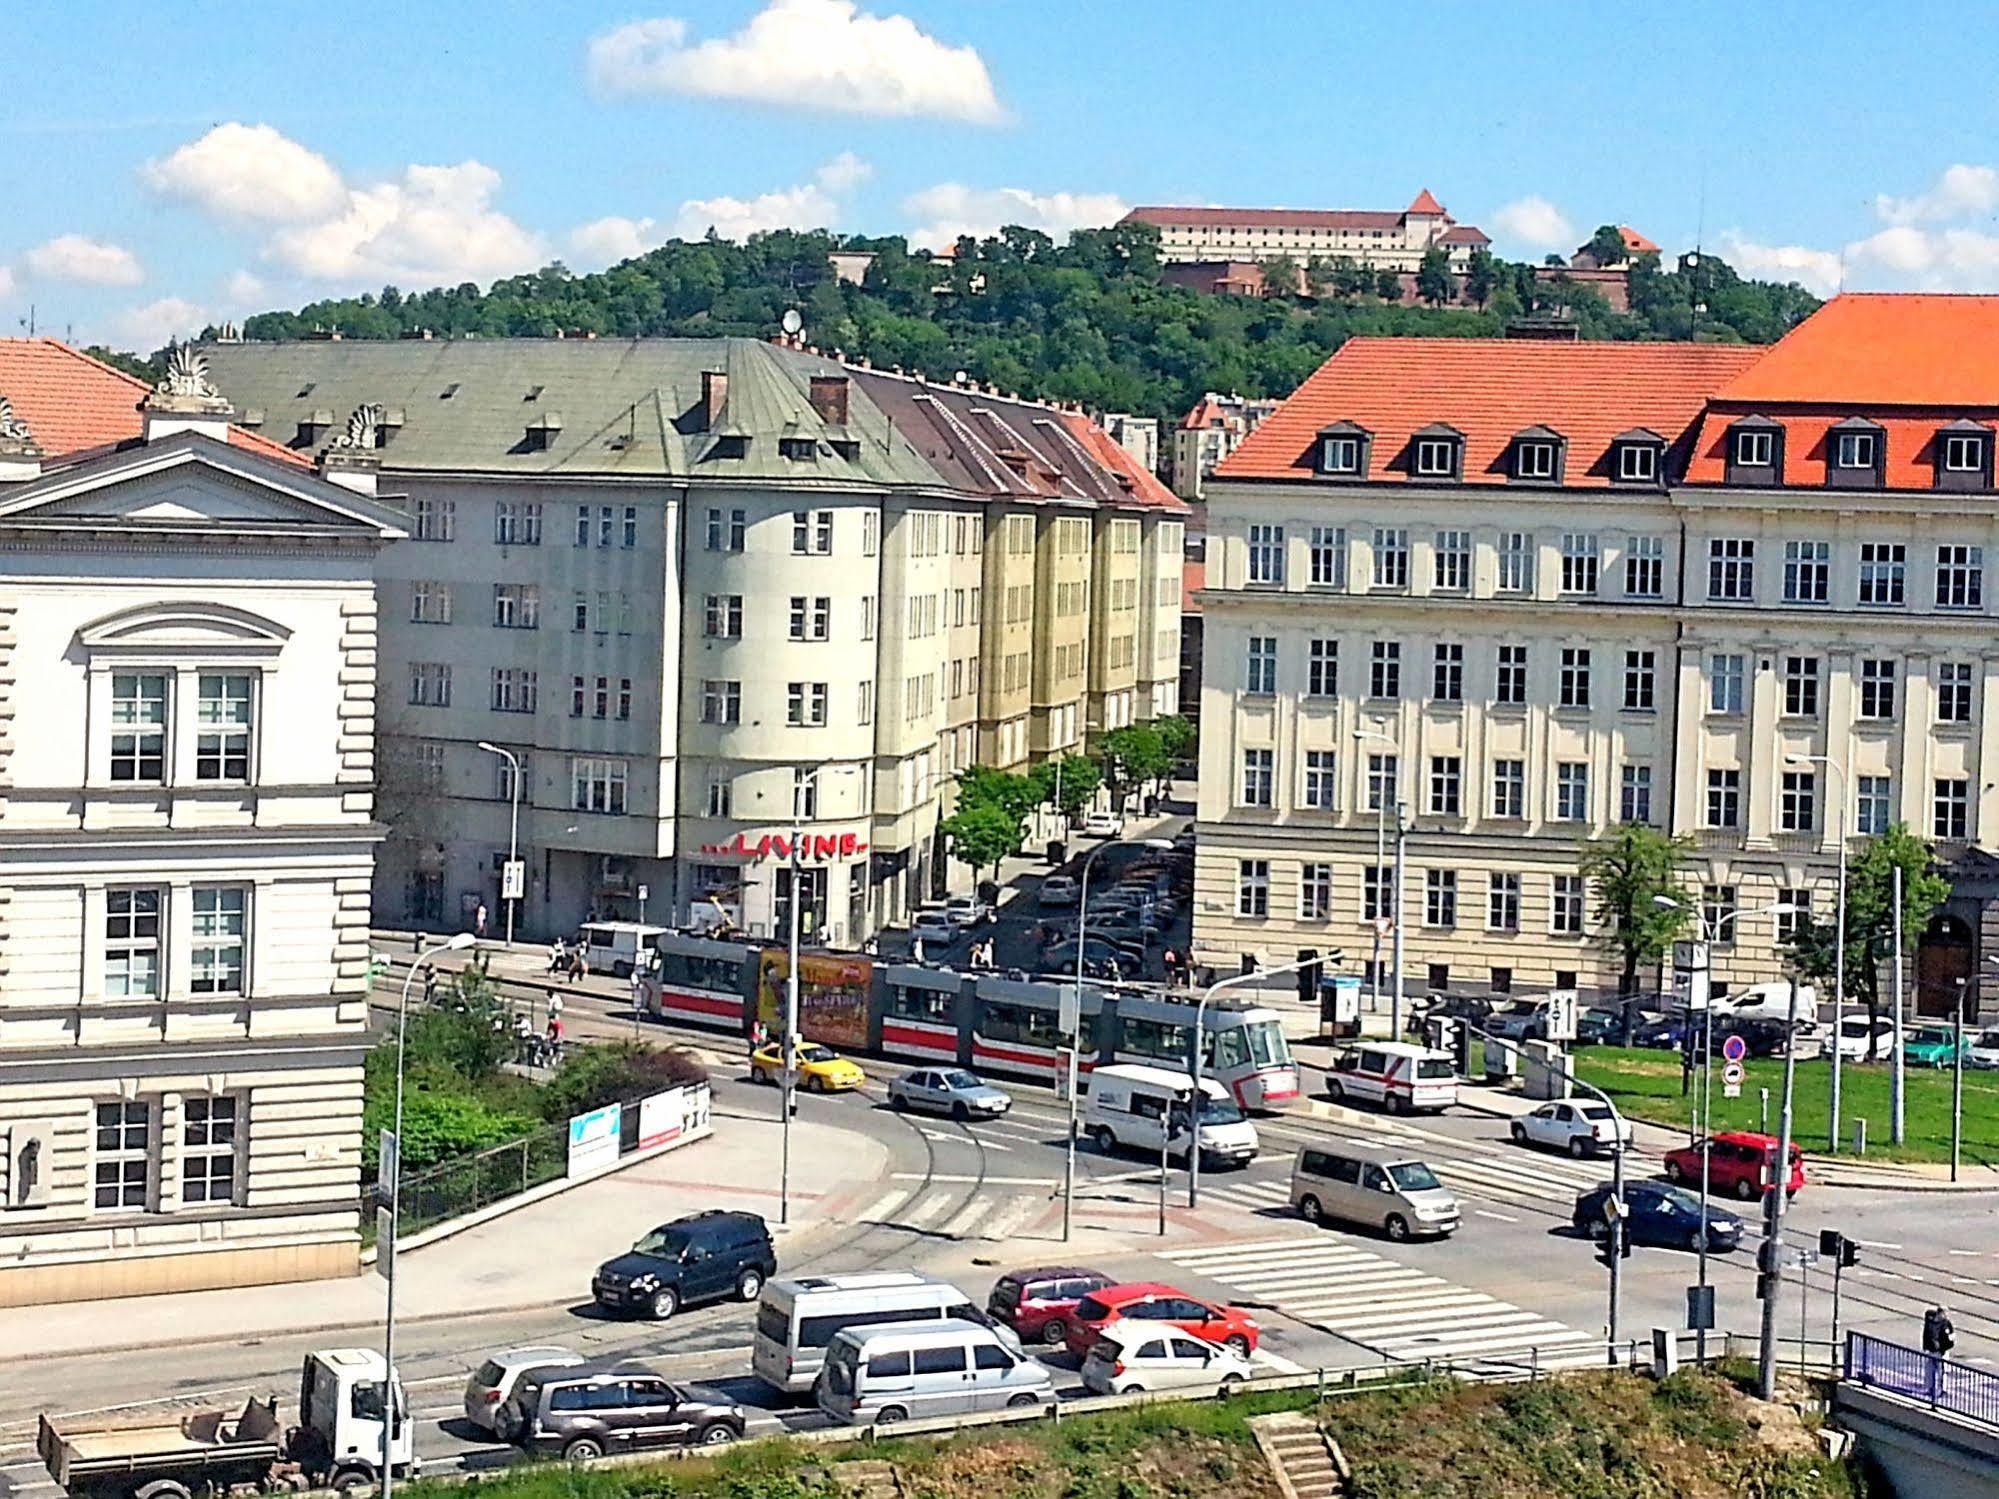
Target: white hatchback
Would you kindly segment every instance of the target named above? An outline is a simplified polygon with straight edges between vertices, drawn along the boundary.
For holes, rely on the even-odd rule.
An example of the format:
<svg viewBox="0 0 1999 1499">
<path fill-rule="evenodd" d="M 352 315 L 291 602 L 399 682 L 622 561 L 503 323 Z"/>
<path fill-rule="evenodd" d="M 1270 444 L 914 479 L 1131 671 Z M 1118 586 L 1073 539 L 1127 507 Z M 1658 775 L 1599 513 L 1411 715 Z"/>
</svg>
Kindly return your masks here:
<svg viewBox="0 0 1999 1499">
<path fill-rule="evenodd" d="M 581 1355 L 567 1348 L 555 1345 L 532 1345 L 507 1349 L 492 1355 L 471 1374 L 464 1393 L 464 1414 L 475 1427 L 503 1436 L 511 1434 L 498 1431 L 496 1420 L 522 1373 L 528 1369 L 547 1366 L 576 1366 L 585 1362 Z"/>
<path fill-rule="evenodd" d="M 1579 1158 L 1629 1147 L 1633 1135 L 1630 1123 L 1607 1105 L 1595 1100 L 1549 1102 L 1513 1121 L 1509 1129 L 1514 1142 L 1564 1150 L 1573 1157 Z"/>
<path fill-rule="evenodd" d="M 1256 1373 L 1248 1358 L 1183 1330 L 1143 1320 L 1118 1319 L 1107 1325 L 1089 1350 L 1080 1368 L 1083 1385 L 1094 1394 L 1109 1394 L 1192 1389 L 1227 1393 Z"/>
</svg>

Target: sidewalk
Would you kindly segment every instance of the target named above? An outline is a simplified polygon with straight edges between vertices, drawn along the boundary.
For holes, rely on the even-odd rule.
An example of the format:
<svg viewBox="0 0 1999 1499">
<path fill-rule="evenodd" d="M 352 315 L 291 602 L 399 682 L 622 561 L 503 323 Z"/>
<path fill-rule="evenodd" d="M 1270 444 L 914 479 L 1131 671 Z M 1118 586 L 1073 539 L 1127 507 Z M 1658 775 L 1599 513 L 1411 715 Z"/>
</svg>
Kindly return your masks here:
<svg viewBox="0 0 1999 1499">
<path fill-rule="evenodd" d="M 1807 1179 L 1814 1186 L 1937 1193 L 1999 1191 L 1999 1170 L 1979 1164 L 1961 1166 L 1959 1182 L 1950 1182 L 1948 1164 L 1872 1161 L 1805 1151 Z M 1508 1120 L 1530 1112 L 1541 1103 L 1512 1090 L 1461 1084 L 1458 1099 L 1460 1107 Z M 1687 1143 L 1686 1132 L 1672 1127 L 1633 1118 L 1634 1142 L 1647 1153 L 1658 1153 Z"/>
<path fill-rule="evenodd" d="M 781 1264 L 799 1253 L 801 1244 L 850 1219 L 887 1170 L 887 1150 L 865 1135 L 819 1122 L 793 1121 L 791 1225 L 777 1227 L 778 1122 L 718 1115 L 713 1137 L 623 1168 L 401 1256 L 398 1283 L 398 1322 L 419 1322 L 499 1311 L 566 1306 L 587 1300 L 593 1270 L 663 1220 L 712 1207 L 739 1208 L 762 1213 L 771 1224 Z M 384 1314 L 385 1283 L 370 1271 L 351 1278 L 0 1310 L 0 1362 L 238 1338 L 379 1328 Z"/>
</svg>

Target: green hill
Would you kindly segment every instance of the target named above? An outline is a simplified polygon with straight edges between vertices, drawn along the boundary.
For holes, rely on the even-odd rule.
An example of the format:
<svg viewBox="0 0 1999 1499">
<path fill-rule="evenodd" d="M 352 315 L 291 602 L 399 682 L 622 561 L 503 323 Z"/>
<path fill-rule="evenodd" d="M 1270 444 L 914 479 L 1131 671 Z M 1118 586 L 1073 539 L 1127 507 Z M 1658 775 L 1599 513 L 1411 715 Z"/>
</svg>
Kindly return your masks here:
<svg viewBox="0 0 1999 1499">
<path fill-rule="evenodd" d="M 240 331 L 251 340 L 289 339 L 333 329 L 350 338 L 393 338 L 427 329 L 437 336 L 670 335 L 770 335 L 788 308 L 800 311 L 810 343 L 946 379 L 956 372 L 1027 395 L 1165 417 L 1180 415 L 1205 389 L 1282 396 L 1354 334 L 1492 336 L 1519 314 L 1560 312 L 1574 319 L 1584 337 L 1772 341 L 1818 304 L 1802 288 L 1742 280 L 1718 258 L 1705 257 L 1697 270 L 1663 270 L 1652 256 L 1632 272 L 1633 312 L 1618 315 L 1587 287 L 1535 281 L 1531 267 L 1484 259 L 1472 284 L 1486 294 L 1483 309 L 1383 300 L 1369 278 L 1329 264 L 1309 268 L 1318 295 L 1259 299 L 1209 296 L 1160 282 L 1156 233 L 1143 225 L 1077 231 L 1061 246 L 1040 232 L 1010 227 L 989 240 L 960 240 L 954 257 L 910 253 L 903 240 L 778 231 L 738 244 L 720 240 L 676 241 L 599 273 L 578 276 L 559 264 L 481 288 L 472 284 L 408 294 L 396 289 L 251 316 Z M 863 285 L 842 284 L 828 265 L 833 249 L 875 251 Z"/>
</svg>

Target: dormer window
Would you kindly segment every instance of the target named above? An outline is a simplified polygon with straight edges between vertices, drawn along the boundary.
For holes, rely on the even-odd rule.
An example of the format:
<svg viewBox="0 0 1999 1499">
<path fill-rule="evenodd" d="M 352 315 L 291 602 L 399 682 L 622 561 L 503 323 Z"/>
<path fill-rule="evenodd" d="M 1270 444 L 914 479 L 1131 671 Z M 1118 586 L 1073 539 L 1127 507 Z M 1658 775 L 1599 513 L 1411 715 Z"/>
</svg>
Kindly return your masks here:
<svg viewBox="0 0 1999 1499">
<path fill-rule="evenodd" d="M 1935 471 L 1935 487 L 1939 489 L 1964 490 L 1984 490 L 1992 487 L 1993 434 L 1991 430 L 1974 421 L 1959 419 L 1940 429 L 1934 441 Z"/>
<path fill-rule="evenodd" d="M 1560 434 L 1545 426 L 1535 426 L 1515 434 L 1511 446 L 1511 476 L 1515 481 L 1537 483 L 1559 483 L 1563 480 L 1565 441 Z"/>
<path fill-rule="evenodd" d="M 1452 479 L 1460 476 L 1463 435 L 1446 424 L 1439 423 L 1423 428 L 1413 435 L 1410 454 L 1410 472 L 1412 477 L 1424 479 Z"/>
<path fill-rule="evenodd" d="M 1784 431 L 1780 423 L 1759 415 L 1740 417 L 1730 425 L 1726 438 L 1724 479 L 1726 483 L 1764 486 L 1782 483 L 1784 455 Z"/>
<path fill-rule="evenodd" d="M 1368 473 L 1371 442 L 1371 433 L 1351 421 L 1339 421 L 1322 428 L 1317 433 L 1316 471 L 1324 476 L 1362 480 Z"/>
<path fill-rule="evenodd" d="M 1827 466 L 1826 483 L 1832 487 L 1855 488 L 1878 488 L 1882 482 L 1885 447 L 1885 433 L 1879 425 L 1864 418 L 1854 417 L 1834 424 L 1827 435 L 1825 455 Z"/>
<path fill-rule="evenodd" d="M 1651 482 L 1657 480 L 1658 450 L 1650 444 L 1626 443 L 1619 446 L 1617 457 L 1616 476 L 1622 482 Z"/>
<path fill-rule="evenodd" d="M 818 447 L 816 439 L 805 437 L 786 437 L 780 439 L 778 445 L 781 456 L 788 459 L 805 461 L 815 459 L 817 455 Z"/>
<path fill-rule="evenodd" d="M 1866 432 L 1845 432 L 1836 435 L 1834 463 L 1836 467 L 1843 469 L 1870 469 L 1875 465 L 1877 446 L 1876 434 Z"/>
</svg>

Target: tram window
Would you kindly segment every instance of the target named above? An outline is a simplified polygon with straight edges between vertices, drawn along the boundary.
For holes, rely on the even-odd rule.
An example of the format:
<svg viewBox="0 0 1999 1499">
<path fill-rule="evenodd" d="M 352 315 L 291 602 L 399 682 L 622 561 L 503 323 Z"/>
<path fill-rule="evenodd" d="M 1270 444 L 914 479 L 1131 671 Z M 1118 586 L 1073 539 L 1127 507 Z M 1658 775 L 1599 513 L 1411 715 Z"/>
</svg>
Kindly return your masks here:
<svg viewBox="0 0 1999 1499">
<path fill-rule="evenodd" d="M 1285 1065 L 1291 1060 L 1279 1023 L 1267 1021 L 1247 1025 L 1244 1029 L 1252 1056 L 1258 1066 Z"/>
<path fill-rule="evenodd" d="M 1188 1053 L 1189 1029 L 1181 1024 L 1128 1017 L 1123 1022 L 1119 1050 L 1163 1059 L 1184 1060 Z"/>
<path fill-rule="evenodd" d="M 1057 1012 L 1050 1009 L 987 1000 L 982 1003 L 977 1030 L 987 1040 L 1013 1042 L 1047 1048 L 1065 1048 L 1066 1038 L 1059 1033 Z M 1081 1021 L 1080 1050 L 1087 1055 L 1097 1050 L 1097 1015 L 1084 1015 Z"/>
<path fill-rule="evenodd" d="M 740 989 L 742 964 L 739 958 L 720 958 L 702 955 L 685 955 L 679 959 L 685 970 L 685 982 L 692 987 L 734 993 Z"/>
<path fill-rule="evenodd" d="M 887 1013 L 898 1018 L 945 1024 L 951 1024 L 953 1020 L 953 1006 L 955 995 L 950 992 L 914 986 L 894 985 L 888 991 Z"/>
<path fill-rule="evenodd" d="M 1246 1029 L 1240 1026 L 1232 1026 L 1212 1033 L 1211 1042 L 1212 1065 L 1217 1068 L 1240 1068 L 1248 1064 L 1250 1053 Z"/>
</svg>

